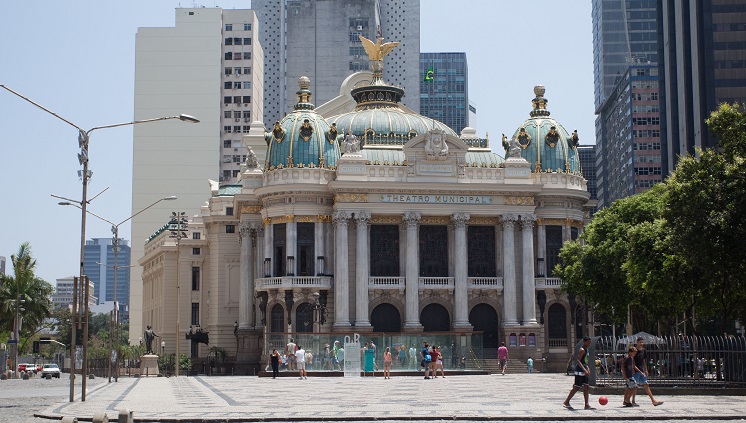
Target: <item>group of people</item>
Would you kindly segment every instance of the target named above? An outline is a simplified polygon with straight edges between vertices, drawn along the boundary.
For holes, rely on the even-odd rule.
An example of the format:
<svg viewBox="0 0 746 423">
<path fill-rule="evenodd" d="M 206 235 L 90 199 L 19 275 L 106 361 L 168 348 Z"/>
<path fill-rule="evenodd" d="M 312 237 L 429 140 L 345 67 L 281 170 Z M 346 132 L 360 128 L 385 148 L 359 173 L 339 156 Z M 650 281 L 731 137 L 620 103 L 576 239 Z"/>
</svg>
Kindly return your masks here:
<svg viewBox="0 0 746 423">
<path fill-rule="evenodd" d="M 625 387 L 623 403 L 623 407 L 634 407 L 639 406 L 635 401 L 638 388 L 642 387 L 651 399 L 653 406 L 663 405 L 663 401 L 657 401 L 651 392 L 647 378 L 648 372 L 645 357 L 644 338 L 638 337 L 636 341 L 636 346 L 629 346 L 627 354 L 622 364 L 622 371 L 625 382 Z M 587 336 L 583 338 L 583 344 L 579 351 L 575 361 L 575 379 L 572 389 L 563 404 L 564 408 L 573 409 L 569 402 L 575 394 L 582 389 L 585 403 L 584 408 L 587 410 L 595 409 L 589 404 L 589 382 L 590 368 L 588 362 L 588 349 L 591 343 L 591 338 Z"/>
<path fill-rule="evenodd" d="M 424 379 L 437 378 L 437 371 L 440 370 L 442 378 L 445 378 L 443 363 L 443 357 L 440 351 L 442 347 L 433 345 L 429 346 L 427 342 L 423 340 L 423 347 L 420 352 L 421 361 L 420 368 L 425 367 L 425 372 Z"/>
</svg>

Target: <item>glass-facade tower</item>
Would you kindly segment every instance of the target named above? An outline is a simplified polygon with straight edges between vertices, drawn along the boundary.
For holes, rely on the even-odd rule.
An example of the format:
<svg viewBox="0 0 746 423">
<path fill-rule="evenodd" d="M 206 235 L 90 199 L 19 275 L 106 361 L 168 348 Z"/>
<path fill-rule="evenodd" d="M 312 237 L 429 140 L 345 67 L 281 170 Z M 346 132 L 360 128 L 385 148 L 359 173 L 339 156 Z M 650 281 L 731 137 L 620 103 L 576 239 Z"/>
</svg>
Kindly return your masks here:
<svg viewBox="0 0 746 423">
<path fill-rule="evenodd" d="M 450 53 L 420 53 L 420 102 L 420 114 L 442 122 L 451 128 L 459 135 L 464 127 L 470 126 L 469 117 L 470 108 L 468 94 L 468 70 L 466 54 L 462 52 Z M 426 74 L 432 68 L 432 80 L 425 78 Z"/>
<path fill-rule="evenodd" d="M 119 252 L 115 264 L 113 238 L 95 238 L 86 241 L 85 250 L 84 271 L 94 285 L 94 293 L 98 298 L 99 303 L 114 301 L 114 272 L 117 271 L 117 301 L 124 310 L 129 304 L 130 268 L 130 247 L 125 239 L 119 239 Z"/>
</svg>

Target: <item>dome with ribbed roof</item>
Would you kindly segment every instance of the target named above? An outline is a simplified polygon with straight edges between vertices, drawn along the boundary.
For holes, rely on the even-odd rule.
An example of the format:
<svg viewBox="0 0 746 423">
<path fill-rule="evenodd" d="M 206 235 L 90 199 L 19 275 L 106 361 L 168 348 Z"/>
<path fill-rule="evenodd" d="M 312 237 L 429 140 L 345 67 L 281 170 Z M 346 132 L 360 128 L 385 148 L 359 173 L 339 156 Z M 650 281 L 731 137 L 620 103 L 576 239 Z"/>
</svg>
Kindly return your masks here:
<svg viewBox="0 0 746 423">
<path fill-rule="evenodd" d="M 544 98 L 545 88 L 541 85 L 537 85 L 534 89 L 535 97 L 532 101 L 533 109 L 530 114 L 530 118 L 523 123 L 513 134 L 513 138 L 518 141 L 521 149 L 521 156 L 530 163 L 532 172 L 559 172 L 576 174 L 580 175 L 581 171 L 577 149 L 578 143 L 577 130 L 570 134 L 561 124 L 551 117 L 546 107 L 548 100 Z M 508 143 L 504 139 L 503 143 L 506 150 Z"/>
<path fill-rule="evenodd" d="M 303 76 L 299 79 L 298 103 L 294 107 L 294 111 L 275 123 L 271 131 L 266 133 L 265 137 L 268 147 L 265 169 L 270 171 L 289 167 L 304 168 L 321 168 L 336 169 L 337 160 L 340 156 L 339 143 L 343 137 L 342 132 L 338 130 L 336 125 L 331 125 L 320 115 L 316 113 L 315 106 L 311 103 L 310 78 Z"/>
</svg>

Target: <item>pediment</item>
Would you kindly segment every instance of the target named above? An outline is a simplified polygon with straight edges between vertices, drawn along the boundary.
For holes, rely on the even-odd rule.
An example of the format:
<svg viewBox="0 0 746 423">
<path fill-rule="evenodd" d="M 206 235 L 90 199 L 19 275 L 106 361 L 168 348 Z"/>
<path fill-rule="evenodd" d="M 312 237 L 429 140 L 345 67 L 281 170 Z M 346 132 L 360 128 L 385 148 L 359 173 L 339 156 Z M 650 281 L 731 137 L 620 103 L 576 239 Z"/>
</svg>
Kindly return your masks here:
<svg viewBox="0 0 746 423">
<path fill-rule="evenodd" d="M 469 146 L 456 136 L 449 134 L 444 131 L 438 129 L 434 129 L 424 134 L 421 134 L 413 138 L 403 146 L 403 151 L 407 157 L 415 157 L 422 160 L 440 161 L 455 158 L 463 158 L 468 150 Z"/>
</svg>

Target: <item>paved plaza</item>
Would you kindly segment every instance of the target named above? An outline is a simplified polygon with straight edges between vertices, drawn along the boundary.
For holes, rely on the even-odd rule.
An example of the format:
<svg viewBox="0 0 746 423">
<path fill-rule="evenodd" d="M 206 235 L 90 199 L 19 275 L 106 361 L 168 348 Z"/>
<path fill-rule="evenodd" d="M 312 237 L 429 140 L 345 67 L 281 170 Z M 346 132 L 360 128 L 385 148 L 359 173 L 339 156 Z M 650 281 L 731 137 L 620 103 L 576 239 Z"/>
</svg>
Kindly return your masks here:
<svg viewBox="0 0 746 423">
<path fill-rule="evenodd" d="M 95 413 L 105 411 L 111 420 L 117 419 L 119 409 L 133 410 L 135 421 L 156 422 L 298 421 L 471 420 L 475 421 L 526 420 L 559 421 L 564 420 L 632 420 L 640 418 L 662 420 L 710 420 L 743 419 L 746 414 L 746 402 L 741 396 L 703 395 L 658 395 L 658 399 L 666 402 L 663 406 L 653 407 L 647 398 L 638 396 L 639 408 L 622 408 L 622 395 L 609 395 L 609 405 L 600 406 L 596 394 L 590 397 L 595 410 L 583 410 L 582 391 L 571 401 L 577 410 L 564 410 L 562 403 L 571 387 L 572 377 L 555 374 L 507 374 L 509 375 L 452 376 L 428 380 L 414 376 L 350 378 L 319 377 L 302 380 L 292 376 L 276 379 L 241 376 L 158 378 L 121 378 L 118 383 L 107 383 L 105 379 L 97 379 L 90 384 L 86 402 L 67 402 L 63 385 L 58 386 L 62 396 L 44 408 L 26 415 L 23 406 L 3 407 L 3 421 L 29 422 L 73 416 L 90 421 Z M 0 404 L 33 403 L 33 398 L 21 399 L 23 390 L 32 382 L 34 390 L 44 389 L 43 384 L 60 382 L 43 380 L 23 381 L 0 382 Z"/>
</svg>

